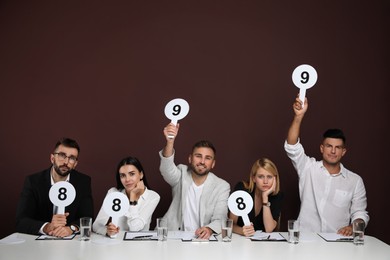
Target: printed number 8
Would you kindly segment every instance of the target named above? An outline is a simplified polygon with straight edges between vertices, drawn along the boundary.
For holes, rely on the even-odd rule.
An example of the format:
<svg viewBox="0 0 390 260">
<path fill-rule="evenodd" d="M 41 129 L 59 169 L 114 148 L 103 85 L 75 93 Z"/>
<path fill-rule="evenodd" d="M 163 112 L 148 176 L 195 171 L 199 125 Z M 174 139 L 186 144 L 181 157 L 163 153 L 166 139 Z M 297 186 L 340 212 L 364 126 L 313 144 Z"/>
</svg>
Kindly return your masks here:
<svg viewBox="0 0 390 260">
<path fill-rule="evenodd" d="M 58 199 L 62 201 L 67 199 L 67 194 L 66 196 L 67 189 L 63 187 L 62 186 L 59 190 Z"/>
<path fill-rule="evenodd" d="M 242 197 L 238 197 L 236 200 L 238 209 L 240 210 L 244 210 L 246 208 L 246 204 L 244 203 L 244 199 Z"/>
<path fill-rule="evenodd" d="M 171 113 L 175 116 L 179 115 L 181 111 L 181 106 L 180 105 L 176 105 L 173 107 L 173 111 L 175 112 Z"/>
<path fill-rule="evenodd" d="M 112 210 L 116 212 L 120 211 L 121 209 L 121 205 L 120 207 L 121 200 L 119 199 L 114 199 L 113 202 Z"/>
</svg>

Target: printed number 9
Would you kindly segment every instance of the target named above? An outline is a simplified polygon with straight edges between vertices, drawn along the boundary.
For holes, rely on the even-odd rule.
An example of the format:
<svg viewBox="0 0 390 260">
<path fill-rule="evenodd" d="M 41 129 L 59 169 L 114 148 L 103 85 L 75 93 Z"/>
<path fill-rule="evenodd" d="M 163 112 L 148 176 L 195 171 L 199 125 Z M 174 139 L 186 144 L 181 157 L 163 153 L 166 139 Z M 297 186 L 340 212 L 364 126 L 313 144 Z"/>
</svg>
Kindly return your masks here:
<svg viewBox="0 0 390 260">
<path fill-rule="evenodd" d="M 246 208 L 246 204 L 245 204 L 243 199 L 242 197 L 238 197 L 236 200 L 238 209 L 240 210 L 244 210 Z"/>
<path fill-rule="evenodd" d="M 173 111 L 175 112 L 171 113 L 175 116 L 179 115 L 181 111 L 181 106 L 180 105 L 176 105 L 173 107 Z"/>
<path fill-rule="evenodd" d="M 301 73 L 301 79 L 302 77 L 301 83 L 305 84 L 308 83 L 309 79 L 309 73 L 305 71 Z"/>
<path fill-rule="evenodd" d="M 121 205 L 120 207 L 121 200 L 119 199 L 114 199 L 113 202 L 112 210 L 116 212 L 120 211 L 121 209 Z"/>
</svg>

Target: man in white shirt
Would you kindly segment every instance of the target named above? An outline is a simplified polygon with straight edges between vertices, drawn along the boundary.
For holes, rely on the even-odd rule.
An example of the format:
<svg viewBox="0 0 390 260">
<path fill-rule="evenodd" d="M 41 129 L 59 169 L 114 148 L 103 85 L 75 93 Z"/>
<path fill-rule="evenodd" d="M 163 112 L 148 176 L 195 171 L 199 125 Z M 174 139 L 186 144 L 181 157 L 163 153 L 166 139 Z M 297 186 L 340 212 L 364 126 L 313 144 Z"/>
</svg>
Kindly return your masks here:
<svg viewBox="0 0 390 260">
<path fill-rule="evenodd" d="M 189 166 L 181 164 L 176 166 L 174 162 L 174 142 L 179 130 L 179 124 L 175 125 L 171 123 L 164 128 L 164 135 L 166 139 L 166 145 L 163 150 L 159 153 L 161 158 L 160 171 L 164 179 L 172 188 L 172 202 L 167 212 L 164 217 L 167 221 L 168 225 L 168 230 L 177 230 L 194 231 L 196 236 L 201 239 L 207 239 L 214 233 L 220 233 L 221 229 L 221 221 L 227 218 L 227 202 L 230 191 L 230 184 L 210 172 L 215 165 L 215 147 L 208 141 L 200 141 L 195 144 L 189 157 Z"/>
<path fill-rule="evenodd" d="M 288 132 L 287 139 L 285 143 L 285 149 L 294 166 L 297 171 L 299 178 L 299 188 L 301 203 L 299 218 L 300 226 L 302 231 L 321 232 L 335 232 L 347 236 L 352 235 L 352 227 L 351 223 L 355 221 L 363 221 L 367 225 L 369 218 L 368 214 L 366 210 L 367 204 L 366 192 L 362 178 L 358 175 L 346 169 L 341 163 L 341 159 L 346 154 L 345 141 L 345 137 L 342 131 L 338 129 L 330 129 L 325 132 L 323 141 L 320 146 L 320 150 L 322 154 L 322 160 L 319 161 L 306 155 L 303 147 L 299 140 L 300 128 L 304 115 L 308 108 L 308 103 L 306 98 L 303 106 L 302 101 L 297 97 L 293 105 L 295 115 Z"/>
</svg>

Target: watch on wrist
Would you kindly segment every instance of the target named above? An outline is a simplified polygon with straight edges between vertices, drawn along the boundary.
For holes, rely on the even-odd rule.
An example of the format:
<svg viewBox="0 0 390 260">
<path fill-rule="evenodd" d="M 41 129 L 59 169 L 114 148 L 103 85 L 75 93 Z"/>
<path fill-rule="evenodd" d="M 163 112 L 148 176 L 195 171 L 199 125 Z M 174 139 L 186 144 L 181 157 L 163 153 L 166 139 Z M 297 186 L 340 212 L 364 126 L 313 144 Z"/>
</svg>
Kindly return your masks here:
<svg viewBox="0 0 390 260">
<path fill-rule="evenodd" d="M 271 205 L 271 203 L 269 202 L 265 203 L 263 203 L 263 207 L 264 206 L 270 207 Z"/>
<path fill-rule="evenodd" d="M 129 204 L 134 206 L 137 205 L 137 201 L 130 201 Z"/>
<path fill-rule="evenodd" d="M 74 225 L 71 225 L 69 226 L 73 233 L 73 234 L 77 232 L 78 232 L 78 227 Z"/>
</svg>

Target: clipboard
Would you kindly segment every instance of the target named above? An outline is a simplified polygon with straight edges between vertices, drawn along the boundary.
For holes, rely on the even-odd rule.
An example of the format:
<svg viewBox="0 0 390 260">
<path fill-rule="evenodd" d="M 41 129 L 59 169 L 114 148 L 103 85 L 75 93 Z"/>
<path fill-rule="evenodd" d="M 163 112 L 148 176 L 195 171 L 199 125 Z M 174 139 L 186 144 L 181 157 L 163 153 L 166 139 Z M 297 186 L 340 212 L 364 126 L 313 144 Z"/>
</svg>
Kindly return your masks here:
<svg viewBox="0 0 390 260">
<path fill-rule="evenodd" d="M 145 232 L 125 232 L 123 239 L 125 241 L 156 241 L 158 240 L 157 236 L 157 232 L 151 231 L 147 231 Z"/>
<path fill-rule="evenodd" d="M 77 234 L 73 234 L 69 236 L 63 237 L 58 237 L 46 235 L 41 234 L 43 235 L 38 236 L 35 240 L 72 240 L 76 235 Z"/>
<path fill-rule="evenodd" d="M 212 235 L 208 238 L 210 239 L 200 239 L 195 237 L 191 238 L 181 238 L 182 242 L 218 242 L 218 240 L 215 235 Z"/>
<path fill-rule="evenodd" d="M 250 238 L 251 241 L 256 242 L 282 242 L 287 241 L 286 238 L 279 233 L 277 232 L 274 232 L 270 233 L 262 233 L 261 236 L 255 236 Z"/>
<path fill-rule="evenodd" d="M 317 233 L 319 236 L 327 242 L 353 242 L 353 237 L 351 236 L 345 236 L 335 233 Z"/>
</svg>

